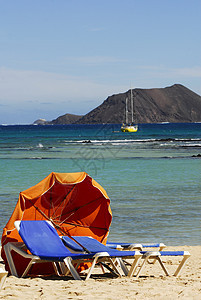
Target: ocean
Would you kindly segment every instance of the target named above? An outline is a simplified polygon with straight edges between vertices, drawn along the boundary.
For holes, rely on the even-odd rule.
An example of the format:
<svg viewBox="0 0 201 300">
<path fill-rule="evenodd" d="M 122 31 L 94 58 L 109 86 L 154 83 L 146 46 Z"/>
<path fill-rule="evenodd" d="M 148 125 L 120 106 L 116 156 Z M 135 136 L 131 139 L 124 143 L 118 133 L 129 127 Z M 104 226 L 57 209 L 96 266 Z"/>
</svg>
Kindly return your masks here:
<svg viewBox="0 0 201 300">
<path fill-rule="evenodd" d="M 201 245 L 201 156 L 201 123 L 194 123 L 176 124 L 167 123 L 163 124 L 139 124 L 139 129 L 137 133 L 121 133 L 119 124 L 85 125 L 64 125 L 44 126 L 22 125 L 0 126 L 0 161 L 1 165 L 0 172 L 1 177 L 0 194 L 0 233 L 10 217 L 16 204 L 20 192 L 38 183 L 51 172 L 76 172 L 85 171 L 105 188 L 110 198 L 113 217 L 108 240 L 115 241 L 139 243 L 162 242 L 168 245 Z"/>
</svg>

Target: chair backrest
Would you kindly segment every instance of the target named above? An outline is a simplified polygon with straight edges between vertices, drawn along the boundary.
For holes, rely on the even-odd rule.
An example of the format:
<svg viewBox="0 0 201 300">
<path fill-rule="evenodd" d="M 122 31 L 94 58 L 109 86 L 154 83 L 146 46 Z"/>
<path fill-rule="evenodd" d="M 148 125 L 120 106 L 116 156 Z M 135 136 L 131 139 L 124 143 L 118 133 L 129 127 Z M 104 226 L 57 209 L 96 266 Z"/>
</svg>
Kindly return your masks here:
<svg viewBox="0 0 201 300">
<path fill-rule="evenodd" d="M 38 220 L 30 221 L 25 220 L 15 224 L 23 241 L 31 253 L 45 259 L 56 259 L 61 260 L 68 256 L 72 253 L 65 247 L 60 238 L 55 228 L 47 222 L 43 220 L 39 221 Z"/>
<path fill-rule="evenodd" d="M 78 244 L 72 239 L 68 236 L 62 236 L 62 240 L 65 245 L 74 251 L 81 252 L 83 252 L 84 251 L 83 247 L 82 247 Z"/>
<path fill-rule="evenodd" d="M 113 250 L 106 246 L 101 243 L 95 239 L 91 237 L 85 236 L 73 236 L 73 237 L 77 242 L 85 247 L 88 251 L 93 253 L 94 252 L 108 252 L 108 253 Z"/>
<path fill-rule="evenodd" d="M 112 257 L 124 257 L 128 256 L 132 257 L 138 252 L 134 251 L 121 251 L 114 249 L 108 247 L 101 243 L 95 239 L 91 237 L 85 236 L 73 236 L 73 239 L 76 241 L 86 249 L 92 254 L 98 253 L 101 252 L 106 252 Z M 68 244 L 69 249 L 70 248 L 70 244 Z"/>
</svg>

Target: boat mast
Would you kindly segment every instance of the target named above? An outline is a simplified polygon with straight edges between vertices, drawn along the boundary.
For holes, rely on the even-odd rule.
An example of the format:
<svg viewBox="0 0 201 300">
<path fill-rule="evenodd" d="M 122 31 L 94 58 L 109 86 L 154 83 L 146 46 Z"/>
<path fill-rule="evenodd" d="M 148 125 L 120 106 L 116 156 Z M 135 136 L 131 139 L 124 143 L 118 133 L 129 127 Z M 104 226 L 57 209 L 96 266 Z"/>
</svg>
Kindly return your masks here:
<svg viewBox="0 0 201 300">
<path fill-rule="evenodd" d="M 128 98 L 126 96 L 126 124 L 128 124 Z"/>
<path fill-rule="evenodd" d="M 132 125 L 134 120 L 133 117 L 133 97 L 132 88 L 131 90 L 131 119 Z"/>
</svg>

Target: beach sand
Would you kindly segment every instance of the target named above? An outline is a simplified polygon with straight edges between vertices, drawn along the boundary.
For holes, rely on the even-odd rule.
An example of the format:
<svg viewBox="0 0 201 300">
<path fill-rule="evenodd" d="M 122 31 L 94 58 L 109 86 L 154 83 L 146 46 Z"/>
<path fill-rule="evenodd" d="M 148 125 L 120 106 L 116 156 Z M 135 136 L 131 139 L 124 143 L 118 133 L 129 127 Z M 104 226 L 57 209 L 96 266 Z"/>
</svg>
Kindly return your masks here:
<svg viewBox="0 0 201 300">
<path fill-rule="evenodd" d="M 195 299 L 201 299 L 201 246 L 182 246 L 180 247 L 167 247 L 167 250 L 185 250 L 190 252 L 191 256 L 184 267 L 180 276 L 181 277 L 168 276 L 170 277 L 164 276 L 162 271 L 157 262 L 153 265 L 147 264 L 141 275 L 137 280 L 135 277 L 129 279 L 125 277 L 119 278 L 113 278 L 103 276 L 99 271 L 99 275 L 93 277 L 86 281 L 76 281 L 69 278 L 60 278 L 56 277 L 42 278 L 17 278 L 13 276 L 7 277 L 6 282 L 0 293 L 0 299 L 57 299 L 61 300 L 66 299 L 130 299 L 186 299 L 190 300 Z M 167 258 L 165 264 L 172 275 L 179 259 L 177 258 Z M 1 259 L 0 267 L 4 266 Z"/>
</svg>

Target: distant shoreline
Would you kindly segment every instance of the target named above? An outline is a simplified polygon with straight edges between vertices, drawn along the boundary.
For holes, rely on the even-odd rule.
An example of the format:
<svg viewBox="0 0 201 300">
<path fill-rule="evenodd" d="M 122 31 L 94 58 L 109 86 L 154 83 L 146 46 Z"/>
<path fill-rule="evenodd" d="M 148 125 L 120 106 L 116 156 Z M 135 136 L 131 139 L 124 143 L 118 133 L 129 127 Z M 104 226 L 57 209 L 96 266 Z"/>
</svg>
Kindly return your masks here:
<svg viewBox="0 0 201 300">
<path fill-rule="evenodd" d="M 0 126 L 4 127 L 13 126 L 28 126 L 50 127 L 55 126 L 59 127 L 64 126 L 80 126 L 85 125 L 83 126 L 105 125 L 117 125 L 121 126 L 121 123 L 91 123 L 81 124 L 77 124 L 71 123 L 73 124 L 0 124 Z M 138 123 L 138 125 L 157 125 L 177 124 L 201 124 L 201 120 L 200 122 L 168 122 L 144 123 Z"/>
</svg>

